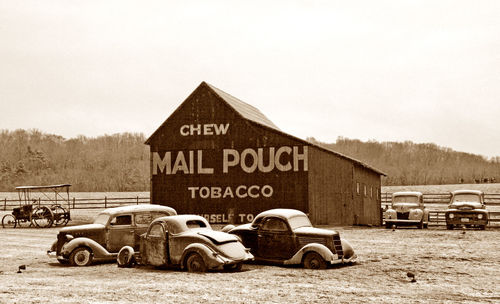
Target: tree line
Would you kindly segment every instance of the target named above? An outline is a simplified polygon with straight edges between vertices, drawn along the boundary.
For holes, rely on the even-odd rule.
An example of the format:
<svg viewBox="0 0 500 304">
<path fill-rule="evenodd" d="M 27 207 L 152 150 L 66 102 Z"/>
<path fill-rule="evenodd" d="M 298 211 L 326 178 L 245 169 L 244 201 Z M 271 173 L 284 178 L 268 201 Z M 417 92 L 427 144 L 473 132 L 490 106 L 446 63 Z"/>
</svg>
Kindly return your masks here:
<svg viewBox="0 0 500 304">
<path fill-rule="evenodd" d="M 383 178 L 383 185 L 435 185 L 444 184 L 500 182 L 500 157 L 495 157 L 488 159 L 480 155 L 455 151 L 449 148 L 439 146 L 432 143 L 424 143 L 418 144 L 410 141 L 400 142 L 378 142 L 373 140 L 365 142 L 359 140 L 340 137 L 333 144 L 319 142 L 313 138 L 307 139 L 316 144 L 343 154 L 361 161 L 386 173 L 387 177 Z"/>
<path fill-rule="evenodd" d="M 126 133 L 100 136 L 95 138 L 80 136 L 69 140 L 57 135 L 45 134 L 38 130 L 17 130 L 13 131 L 1 130 L 0 135 L 0 191 L 14 191 L 16 186 L 23 185 L 43 185 L 68 183 L 72 185 L 71 191 L 149 191 L 149 147 L 144 144 L 145 140 L 144 134 Z"/>
<path fill-rule="evenodd" d="M 122 133 L 91 138 L 83 136 L 69 139 L 32 129 L 33 130 L 0 130 L 0 192 L 13 191 L 17 185 L 44 185 L 69 183 L 73 185 L 72 191 L 110 192 L 115 191 L 149 191 L 150 183 L 149 160 L 149 147 L 144 144 L 146 137 L 140 133 Z M 500 182 L 500 157 L 489 159 L 479 155 L 455 151 L 431 143 L 417 144 L 409 141 L 401 142 L 390 142 L 364 141 L 339 137 L 335 143 L 323 143 L 309 137 L 308 141 L 359 160 L 386 173 L 387 177 L 383 178 L 383 185 L 413 185 L 471 183 L 482 182 Z"/>
</svg>

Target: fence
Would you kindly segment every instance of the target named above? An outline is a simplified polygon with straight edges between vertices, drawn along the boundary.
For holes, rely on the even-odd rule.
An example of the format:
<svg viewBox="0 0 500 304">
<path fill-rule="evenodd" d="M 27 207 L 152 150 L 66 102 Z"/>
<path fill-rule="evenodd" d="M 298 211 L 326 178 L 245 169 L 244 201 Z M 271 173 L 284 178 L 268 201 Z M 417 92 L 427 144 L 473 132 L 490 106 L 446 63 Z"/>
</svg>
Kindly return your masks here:
<svg viewBox="0 0 500 304">
<path fill-rule="evenodd" d="M 58 204 L 65 208 L 74 209 L 100 209 L 123 206 L 123 205 L 140 204 L 150 204 L 150 197 L 105 197 L 103 198 L 86 198 L 84 199 L 72 198 L 69 202 L 58 200 Z M 11 211 L 13 208 L 21 206 L 19 200 L 4 198 L 1 210 L 6 211 Z M 45 206 L 49 206 L 54 204 L 54 201 L 46 199 L 38 198 L 35 203 L 36 205 Z"/>
<path fill-rule="evenodd" d="M 451 198 L 451 193 L 423 193 L 424 204 L 429 211 L 429 225 L 446 225 L 445 212 Z M 486 207 L 489 211 L 489 226 L 500 226 L 500 193 L 485 193 L 485 203 Z M 381 204 L 383 209 L 392 204 L 392 193 L 381 193 Z"/>
</svg>

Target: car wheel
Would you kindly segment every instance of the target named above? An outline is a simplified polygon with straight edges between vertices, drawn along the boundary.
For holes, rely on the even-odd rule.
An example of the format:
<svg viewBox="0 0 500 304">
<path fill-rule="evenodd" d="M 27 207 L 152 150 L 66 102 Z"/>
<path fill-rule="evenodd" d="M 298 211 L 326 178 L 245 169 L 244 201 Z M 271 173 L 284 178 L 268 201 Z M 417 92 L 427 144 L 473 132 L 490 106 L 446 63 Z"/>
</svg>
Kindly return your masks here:
<svg viewBox="0 0 500 304">
<path fill-rule="evenodd" d="M 423 229 L 423 225 L 424 226 L 423 222 L 420 222 L 418 225 L 418 229 Z"/>
<path fill-rule="evenodd" d="M 447 229 L 449 230 L 453 230 L 453 225 L 451 224 L 447 224 Z"/>
<path fill-rule="evenodd" d="M 242 263 L 238 263 L 234 264 L 226 265 L 223 266 L 224 270 L 229 271 L 238 272 L 242 270 Z"/>
<path fill-rule="evenodd" d="M 117 261 L 118 267 L 123 267 L 121 268 L 130 267 L 135 263 L 134 256 L 134 250 L 132 247 L 128 246 L 123 246 L 125 247 L 121 248 L 117 256 Z"/>
<path fill-rule="evenodd" d="M 310 269 L 325 269 L 326 267 L 326 263 L 322 256 L 315 252 L 311 252 L 306 254 L 305 258 L 303 263 L 305 268 Z"/>
<path fill-rule="evenodd" d="M 186 267 L 189 273 L 190 272 L 206 272 L 207 268 L 205 263 L 202 257 L 197 253 L 193 253 L 188 256 L 188 257 L 186 261 Z"/>
<path fill-rule="evenodd" d="M 391 229 L 392 225 L 393 224 L 387 223 L 385 225 L 386 229 Z"/>
<path fill-rule="evenodd" d="M 479 226 L 480 230 L 485 230 L 486 226 L 485 225 L 481 225 Z"/>
<path fill-rule="evenodd" d="M 93 260 L 93 255 L 90 249 L 89 249 L 85 247 L 79 247 L 72 252 L 70 256 L 70 261 L 71 265 L 76 266 L 87 266 L 91 264 Z"/>
<path fill-rule="evenodd" d="M 428 223 L 424 223 L 423 226 L 423 228 L 427 229 L 428 227 Z"/>
</svg>

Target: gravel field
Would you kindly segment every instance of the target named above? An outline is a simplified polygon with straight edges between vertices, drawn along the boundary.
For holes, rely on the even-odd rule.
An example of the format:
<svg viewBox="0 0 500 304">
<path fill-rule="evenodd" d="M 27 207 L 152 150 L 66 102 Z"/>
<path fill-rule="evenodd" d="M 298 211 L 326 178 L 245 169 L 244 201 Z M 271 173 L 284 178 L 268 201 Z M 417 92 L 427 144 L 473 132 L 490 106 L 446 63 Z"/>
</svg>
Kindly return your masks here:
<svg viewBox="0 0 500 304">
<path fill-rule="evenodd" d="M 500 303 L 500 229 L 448 231 L 440 227 L 421 230 L 408 228 L 395 230 L 379 228 L 353 227 L 338 227 L 342 237 L 350 241 L 359 257 L 357 264 L 315 271 L 300 268 L 250 264 L 245 266 L 240 273 L 214 272 L 203 274 L 193 274 L 175 270 L 162 270 L 146 267 L 122 269 L 113 264 L 103 264 L 81 268 L 60 265 L 44 254 L 56 237 L 58 228 L 40 229 L 28 228 L 0 229 L 3 250 L 0 260 L 0 303 L 193 303 L 197 302 L 238 303 L 411 303 Z M 416 282 L 411 282 L 408 272 L 415 274 Z M 26 265 L 26 269 L 17 274 L 19 265 Z"/>
</svg>

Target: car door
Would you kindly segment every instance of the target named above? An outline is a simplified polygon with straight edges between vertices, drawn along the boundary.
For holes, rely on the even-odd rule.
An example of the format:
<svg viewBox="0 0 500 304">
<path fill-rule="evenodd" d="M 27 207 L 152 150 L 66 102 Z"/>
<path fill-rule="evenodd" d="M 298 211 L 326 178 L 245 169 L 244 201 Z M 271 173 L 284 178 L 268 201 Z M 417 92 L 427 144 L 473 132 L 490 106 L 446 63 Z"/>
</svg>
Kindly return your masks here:
<svg viewBox="0 0 500 304">
<path fill-rule="evenodd" d="M 166 230 L 164 225 L 160 222 L 156 222 L 151 225 L 149 231 L 146 235 L 144 242 L 144 252 L 141 252 L 142 257 L 148 265 L 159 266 L 167 265 L 168 260 L 167 243 L 168 234 Z"/>
<path fill-rule="evenodd" d="M 283 260 L 291 258 L 294 254 L 293 249 L 293 235 L 287 223 L 283 219 L 275 217 L 267 217 L 262 223 L 259 228 L 258 235 L 258 243 L 257 256 L 268 259 L 276 259 Z"/>
<path fill-rule="evenodd" d="M 111 253 L 116 253 L 124 246 L 128 246 L 135 247 L 135 228 L 132 221 L 132 214 L 120 214 L 111 219 L 110 223 L 108 224 L 107 235 L 107 250 Z"/>
</svg>

